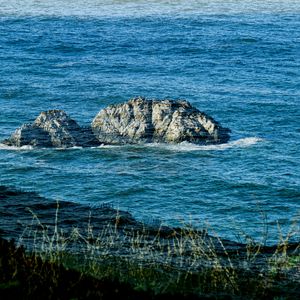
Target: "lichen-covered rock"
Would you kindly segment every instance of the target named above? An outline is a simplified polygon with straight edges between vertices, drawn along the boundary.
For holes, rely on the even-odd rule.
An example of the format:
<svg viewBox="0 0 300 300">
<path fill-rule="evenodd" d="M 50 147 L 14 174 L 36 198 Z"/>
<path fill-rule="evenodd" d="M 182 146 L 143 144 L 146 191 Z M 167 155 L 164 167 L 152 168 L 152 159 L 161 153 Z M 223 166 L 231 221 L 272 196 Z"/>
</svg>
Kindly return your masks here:
<svg viewBox="0 0 300 300">
<path fill-rule="evenodd" d="M 78 146 L 86 147 L 95 145 L 99 145 L 99 143 L 95 138 L 90 128 L 82 128 L 62 110 L 50 110 L 41 113 L 32 124 L 25 124 L 16 130 L 8 140 L 3 142 L 7 144 L 19 147 L 26 145 L 45 147 L 55 147 L 64 148 Z"/>
<path fill-rule="evenodd" d="M 189 102 L 182 100 L 177 101 L 171 100 L 147 100 L 144 98 L 139 97 L 122 104 L 111 105 L 99 112 L 92 122 L 92 130 L 100 142 L 110 144 L 141 143 L 155 142 L 176 143 L 186 141 L 198 144 L 215 144 L 227 142 L 230 138 L 229 134 L 230 130 L 222 127 L 212 118 L 192 106 Z"/>
</svg>

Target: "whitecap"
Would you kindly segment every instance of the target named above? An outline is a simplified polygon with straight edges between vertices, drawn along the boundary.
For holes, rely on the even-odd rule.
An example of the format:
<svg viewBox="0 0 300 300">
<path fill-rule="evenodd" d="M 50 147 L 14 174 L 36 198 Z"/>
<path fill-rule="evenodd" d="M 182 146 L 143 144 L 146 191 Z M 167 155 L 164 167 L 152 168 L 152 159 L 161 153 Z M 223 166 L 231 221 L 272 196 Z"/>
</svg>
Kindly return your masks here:
<svg viewBox="0 0 300 300">
<path fill-rule="evenodd" d="M 249 147 L 260 142 L 264 140 L 262 138 L 254 137 L 246 137 L 248 138 L 243 138 L 236 140 L 231 141 L 227 143 L 214 145 L 198 145 L 191 143 L 187 142 L 183 142 L 178 144 L 166 144 L 152 143 L 147 145 L 148 147 L 152 147 L 161 148 L 173 151 L 187 152 L 192 151 L 220 151 L 229 149 L 234 148 L 240 148 Z"/>
<path fill-rule="evenodd" d="M 186 152 L 193 151 L 220 151 L 233 148 L 240 148 L 249 147 L 260 142 L 264 140 L 262 138 L 254 137 L 246 137 L 248 138 L 243 138 L 236 140 L 231 141 L 227 143 L 214 145 L 198 145 L 191 143 L 187 142 L 183 142 L 178 144 L 154 143 L 144 144 L 138 144 L 134 145 L 130 144 L 124 145 L 105 145 L 103 144 L 99 146 L 89 148 L 93 149 L 111 149 L 125 147 L 143 148 L 144 147 L 151 148 L 151 147 L 159 149 L 174 151 Z M 22 146 L 23 147 L 10 146 L 0 143 L 0 150 L 12 150 L 16 151 L 25 150 L 30 150 L 37 149 L 32 146 L 28 145 Z M 59 151 L 68 150 L 76 150 L 87 149 L 80 146 L 73 146 L 75 147 L 63 148 L 53 148 L 56 150 L 61 150 Z M 41 149 L 48 149 L 46 148 L 38 148 Z"/>
<path fill-rule="evenodd" d="M 55 67 L 60 68 L 64 68 L 71 67 L 79 63 L 74 61 L 70 61 L 72 62 L 67 62 L 56 64 Z"/>
<path fill-rule="evenodd" d="M 92 149 L 103 149 L 101 148 L 105 149 L 118 148 L 125 146 L 127 145 L 112 145 L 102 144 L 99 146 L 89 147 Z"/>
<path fill-rule="evenodd" d="M 35 147 L 29 145 L 25 145 L 20 147 L 14 146 L 9 146 L 5 144 L 0 143 L 0 150 L 11 150 L 15 151 L 26 150 L 31 150 Z"/>
<path fill-rule="evenodd" d="M 81 146 L 74 146 L 70 147 L 56 147 L 53 149 L 62 151 L 67 150 L 80 150 L 84 148 Z M 43 148 L 43 149 L 47 149 L 47 148 Z M 50 148 L 48 148 L 48 149 L 52 149 Z"/>
</svg>

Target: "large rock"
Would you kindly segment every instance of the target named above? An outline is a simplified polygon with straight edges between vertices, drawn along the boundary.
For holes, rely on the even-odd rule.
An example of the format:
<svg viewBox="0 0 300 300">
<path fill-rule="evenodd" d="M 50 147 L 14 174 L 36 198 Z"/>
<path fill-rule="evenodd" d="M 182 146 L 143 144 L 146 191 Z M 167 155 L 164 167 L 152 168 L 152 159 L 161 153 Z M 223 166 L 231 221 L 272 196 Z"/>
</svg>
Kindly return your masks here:
<svg viewBox="0 0 300 300">
<path fill-rule="evenodd" d="M 229 134 L 230 130 L 222 127 L 212 118 L 195 108 L 188 101 L 160 100 L 147 100 L 144 98 L 139 97 L 122 104 L 111 105 L 99 112 L 92 122 L 92 130 L 101 143 L 114 144 L 137 143 L 159 142 L 170 143 L 178 143 L 186 141 L 198 144 L 211 144 L 226 143 L 230 138 Z"/>
<path fill-rule="evenodd" d="M 45 147 L 57 147 L 64 148 L 77 146 L 88 147 L 100 144 L 95 138 L 90 128 L 82 128 L 62 110 L 50 110 L 48 111 L 42 112 L 32 124 L 25 124 L 16 130 L 8 140 L 3 142 L 7 144 L 19 147 L 26 145 Z"/>
</svg>

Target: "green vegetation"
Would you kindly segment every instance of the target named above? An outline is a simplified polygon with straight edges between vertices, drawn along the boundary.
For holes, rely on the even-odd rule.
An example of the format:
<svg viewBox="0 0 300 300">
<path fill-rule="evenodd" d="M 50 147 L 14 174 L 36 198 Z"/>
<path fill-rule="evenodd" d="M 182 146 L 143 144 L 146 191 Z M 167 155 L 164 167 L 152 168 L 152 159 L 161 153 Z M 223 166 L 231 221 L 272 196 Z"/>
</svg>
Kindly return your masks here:
<svg viewBox="0 0 300 300">
<path fill-rule="evenodd" d="M 106 299 L 110 298 L 135 299 L 164 299 L 168 297 L 185 299 L 295 299 L 300 297 L 300 245 L 289 242 L 290 234 L 285 238 L 281 237 L 277 246 L 269 247 L 258 244 L 251 240 L 247 245 L 222 240 L 216 236 L 211 236 L 205 231 L 199 231 L 187 226 L 181 229 L 159 228 L 144 225 L 139 229 L 121 224 L 121 219 L 117 216 L 115 222 L 107 224 L 101 231 L 96 232 L 90 223 L 84 231 L 74 227 L 68 233 L 59 228 L 59 217 L 57 209 L 53 227 L 41 224 L 37 216 L 33 215 L 33 221 L 20 238 L 18 244 L 27 246 L 27 252 L 23 246 L 16 247 L 14 243 L 0 239 L 0 299 L 14 298 L 23 299 Z"/>
</svg>

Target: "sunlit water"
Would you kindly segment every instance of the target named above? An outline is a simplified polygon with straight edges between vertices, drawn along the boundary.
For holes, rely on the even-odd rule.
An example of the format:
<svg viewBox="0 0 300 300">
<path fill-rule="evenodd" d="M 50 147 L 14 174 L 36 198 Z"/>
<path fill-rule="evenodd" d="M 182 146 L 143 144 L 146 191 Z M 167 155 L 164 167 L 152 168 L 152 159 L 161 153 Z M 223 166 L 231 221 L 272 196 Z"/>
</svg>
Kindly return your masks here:
<svg viewBox="0 0 300 300">
<path fill-rule="evenodd" d="M 0 140 L 6 138 L 22 123 L 31 122 L 41 111 L 56 108 L 65 110 L 82 125 L 88 125 L 99 110 L 110 104 L 126 101 L 133 96 L 141 95 L 150 98 L 187 99 L 196 107 L 212 116 L 224 126 L 232 129 L 232 139 L 228 144 L 204 146 L 183 143 L 178 145 L 108 146 L 89 149 L 33 149 L 26 147 L 18 149 L 0 145 L 0 184 L 37 192 L 46 198 L 72 201 L 92 205 L 107 202 L 121 209 L 127 209 L 138 219 L 159 219 L 168 224 L 176 225 L 188 222 L 200 227 L 209 226 L 224 237 L 233 238 L 244 233 L 259 239 L 267 223 L 269 239 L 273 243 L 278 237 L 278 223 L 285 234 L 295 220 L 299 221 L 300 203 L 300 1 L 291 1 L 56 1 L 28 1 L 0 1 Z"/>
</svg>

